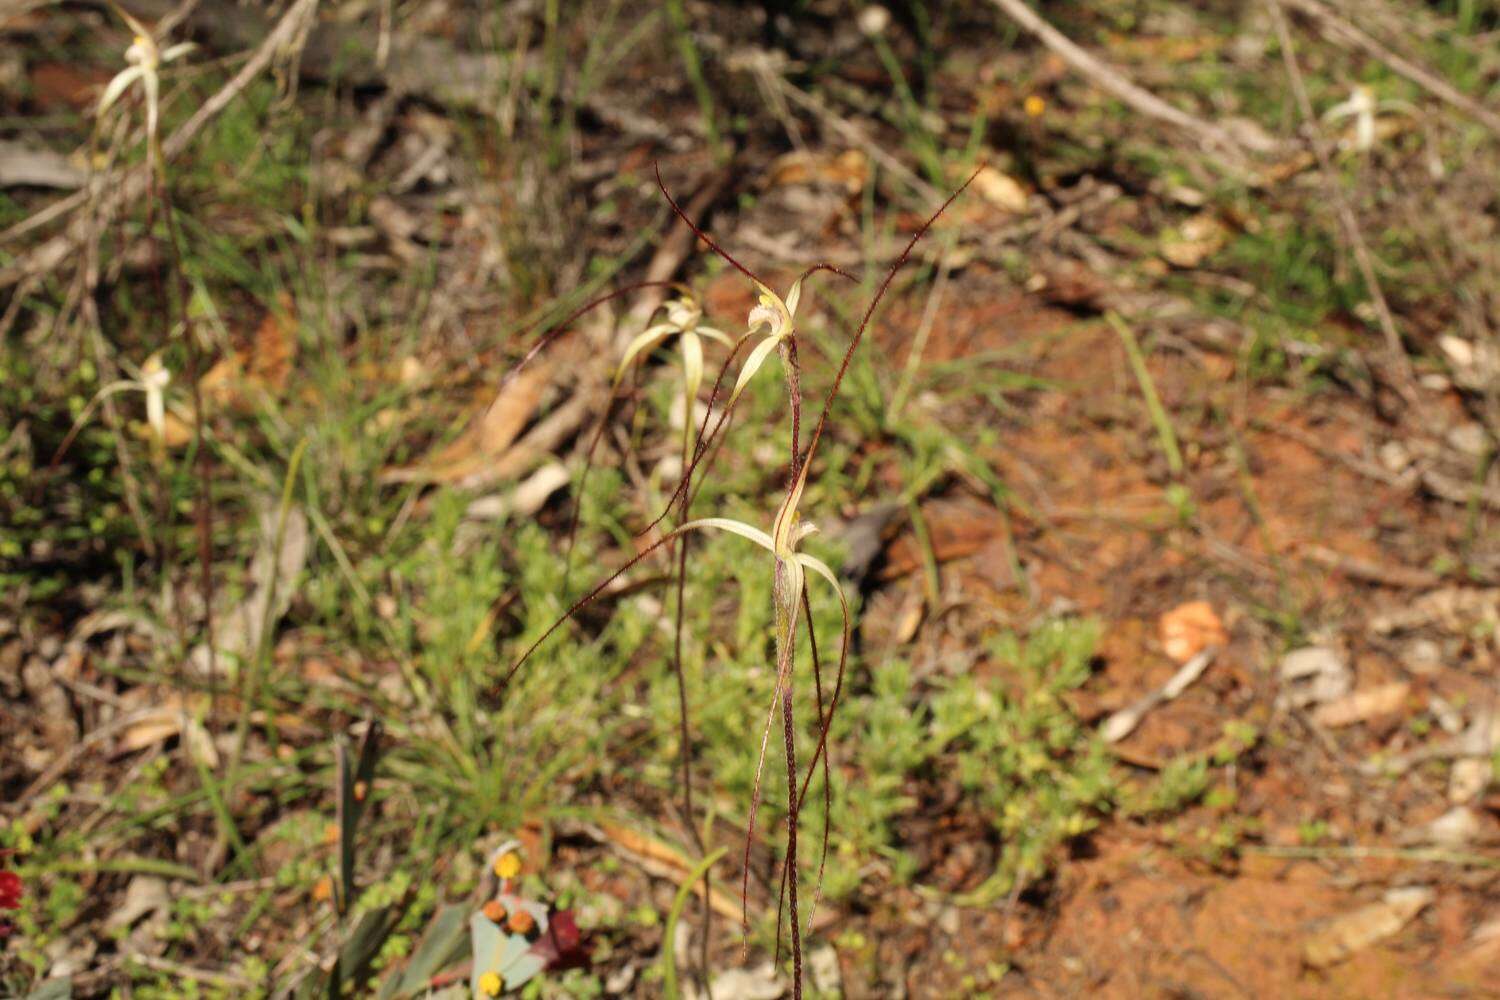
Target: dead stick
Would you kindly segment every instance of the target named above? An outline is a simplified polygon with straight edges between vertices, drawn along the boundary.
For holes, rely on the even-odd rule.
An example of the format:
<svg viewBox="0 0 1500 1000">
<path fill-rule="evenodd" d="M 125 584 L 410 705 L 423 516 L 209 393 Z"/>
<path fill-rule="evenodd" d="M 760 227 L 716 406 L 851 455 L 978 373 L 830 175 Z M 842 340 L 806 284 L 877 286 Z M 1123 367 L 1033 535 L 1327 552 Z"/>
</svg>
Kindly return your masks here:
<svg viewBox="0 0 1500 1000">
<path fill-rule="evenodd" d="M 1119 72 L 1083 49 L 1043 19 L 1022 0 L 991 0 L 1022 29 L 1033 35 L 1070 66 L 1139 113 L 1182 129 L 1234 159 L 1241 159 L 1244 149 L 1262 153 L 1275 152 L 1276 144 L 1260 142 L 1249 143 L 1233 136 L 1225 129 L 1183 111 L 1130 81 Z"/>
</svg>

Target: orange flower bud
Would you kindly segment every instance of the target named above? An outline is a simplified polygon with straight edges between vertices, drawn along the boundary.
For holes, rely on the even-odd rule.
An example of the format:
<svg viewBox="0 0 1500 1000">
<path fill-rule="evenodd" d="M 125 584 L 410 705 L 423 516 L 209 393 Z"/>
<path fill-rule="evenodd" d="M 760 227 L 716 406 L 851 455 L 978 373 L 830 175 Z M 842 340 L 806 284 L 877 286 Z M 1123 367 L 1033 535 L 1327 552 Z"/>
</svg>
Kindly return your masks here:
<svg viewBox="0 0 1500 1000">
<path fill-rule="evenodd" d="M 510 930 L 518 934 L 526 934 L 532 931 L 536 925 L 535 920 L 529 912 L 522 908 L 518 908 L 510 914 L 508 925 Z"/>
</svg>

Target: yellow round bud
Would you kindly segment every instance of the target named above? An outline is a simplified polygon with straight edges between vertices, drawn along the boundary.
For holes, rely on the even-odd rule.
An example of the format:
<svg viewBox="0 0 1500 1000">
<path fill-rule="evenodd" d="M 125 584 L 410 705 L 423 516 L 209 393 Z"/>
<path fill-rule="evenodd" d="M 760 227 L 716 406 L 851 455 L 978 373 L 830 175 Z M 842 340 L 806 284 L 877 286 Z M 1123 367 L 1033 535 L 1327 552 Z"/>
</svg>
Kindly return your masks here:
<svg viewBox="0 0 1500 1000">
<path fill-rule="evenodd" d="M 518 852 L 508 851 L 498 857 L 495 862 L 494 867 L 495 874 L 501 879 L 510 879 L 515 877 L 519 874 L 521 867 L 521 862 Z"/>
</svg>

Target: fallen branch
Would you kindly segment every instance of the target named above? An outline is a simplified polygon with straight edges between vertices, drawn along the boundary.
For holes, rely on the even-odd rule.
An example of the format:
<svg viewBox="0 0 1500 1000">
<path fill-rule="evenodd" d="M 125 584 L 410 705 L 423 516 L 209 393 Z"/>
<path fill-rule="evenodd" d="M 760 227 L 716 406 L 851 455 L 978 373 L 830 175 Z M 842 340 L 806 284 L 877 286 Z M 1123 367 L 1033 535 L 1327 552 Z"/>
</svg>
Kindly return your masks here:
<svg viewBox="0 0 1500 1000">
<path fill-rule="evenodd" d="M 1186 662 L 1179 669 L 1161 688 L 1151 691 L 1127 707 L 1112 714 L 1100 728 L 1101 738 L 1107 743 L 1117 743 L 1132 733 L 1149 713 L 1161 704 L 1174 700 L 1201 677 L 1218 652 L 1217 648 L 1211 646 L 1201 651 Z"/>
<path fill-rule="evenodd" d="M 0 142 L 0 188 L 29 186 L 69 190 L 82 186 L 86 180 L 86 173 L 62 154 L 51 150 L 32 148 L 16 142 Z"/>
<path fill-rule="evenodd" d="M 1427 590 L 1442 585 L 1443 577 L 1428 571 L 1402 565 L 1386 564 L 1347 555 L 1319 545 L 1312 545 L 1303 553 L 1311 561 L 1353 579 L 1399 589 Z"/>
<path fill-rule="evenodd" d="M 1235 160 L 1241 160 L 1245 151 L 1268 153 L 1278 150 L 1279 144 L 1260 140 L 1249 136 L 1237 137 L 1225 129 L 1183 111 L 1130 81 L 1118 71 L 1087 52 L 1043 19 L 1022 0 L 991 0 L 1022 29 L 1033 35 L 1071 67 L 1139 113 L 1174 126 L 1194 136 L 1204 144 Z"/>
</svg>

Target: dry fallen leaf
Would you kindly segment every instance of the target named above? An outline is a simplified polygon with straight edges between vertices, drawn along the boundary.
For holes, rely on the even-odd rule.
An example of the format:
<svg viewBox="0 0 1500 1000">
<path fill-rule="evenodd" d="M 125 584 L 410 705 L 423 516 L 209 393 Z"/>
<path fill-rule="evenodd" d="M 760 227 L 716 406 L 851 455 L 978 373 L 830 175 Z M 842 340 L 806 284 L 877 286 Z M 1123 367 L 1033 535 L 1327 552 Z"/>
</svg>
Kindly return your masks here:
<svg viewBox="0 0 1500 1000">
<path fill-rule="evenodd" d="M 1373 615 L 1369 620 L 1369 626 L 1376 634 L 1387 635 L 1436 625 L 1454 633 L 1466 633 L 1476 628 L 1500 624 L 1500 588 L 1486 588 L 1454 586 L 1428 592 L 1403 602 L 1384 613 Z"/>
<path fill-rule="evenodd" d="M 1209 647 L 1201 651 L 1193 658 L 1179 668 L 1163 687 L 1144 696 L 1125 708 L 1113 713 L 1100 728 L 1101 738 L 1108 743 L 1115 743 L 1122 740 L 1137 728 L 1146 715 L 1162 703 L 1173 700 L 1199 679 L 1212 661 L 1215 647 Z"/>
<path fill-rule="evenodd" d="M 164 414 L 162 439 L 164 444 L 168 449 L 177 450 L 187 446 L 195 438 L 195 432 L 193 426 L 170 410 Z M 147 438 L 150 433 L 149 428 L 142 425 L 142 438 Z"/>
<path fill-rule="evenodd" d="M 1196 268 L 1228 242 L 1230 230 L 1217 216 L 1209 212 L 1201 212 L 1186 220 L 1181 226 L 1164 233 L 1161 240 L 1160 256 L 1174 266 L 1187 269 Z"/>
<path fill-rule="evenodd" d="M 641 833 L 627 826 L 605 820 L 597 825 L 599 839 L 641 869 L 652 876 L 680 883 L 692 870 L 694 862 L 672 845 Z M 709 901 L 710 907 L 722 916 L 737 921 L 741 918 L 741 908 L 738 901 L 721 892 L 716 887 L 711 890 Z M 692 891 L 701 897 L 703 882 L 696 881 Z"/>
<path fill-rule="evenodd" d="M 552 364 L 540 362 L 524 370 L 501 389 L 498 395 L 476 417 L 457 439 L 435 451 L 414 467 L 390 470 L 382 478 L 389 482 L 462 483 L 481 473 L 512 445 L 535 413 L 552 374 Z"/>
<path fill-rule="evenodd" d="M 117 754 L 128 754 L 181 735 L 184 744 L 193 757 L 211 767 L 219 766 L 219 755 L 212 738 L 203 725 L 183 707 L 183 700 L 175 695 L 169 695 L 162 707 L 144 710 L 123 732 L 116 744 Z"/>
<path fill-rule="evenodd" d="M 1410 684 L 1405 682 L 1394 682 L 1374 687 L 1357 690 L 1320 706 L 1314 713 L 1314 720 L 1325 726 L 1336 728 L 1356 724 L 1379 716 L 1391 714 L 1402 707 L 1410 693 Z"/>
<path fill-rule="evenodd" d="M 1304 942 L 1304 960 L 1310 966 L 1317 968 L 1327 967 L 1348 958 L 1356 952 L 1395 935 L 1433 901 L 1435 893 L 1428 887 L 1410 887 L 1389 890 L 1380 902 L 1365 906 L 1335 918 Z"/>
<path fill-rule="evenodd" d="M 276 394 L 284 389 L 294 364 L 297 350 L 297 322 L 290 297 L 283 294 L 276 309 L 268 310 L 254 333 L 249 345 L 222 358 L 200 379 L 199 384 L 208 409 L 220 408 L 241 411 L 252 409 L 263 396 Z"/>
<path fill-rule="evenodd" d="M 132 878 L 126 889 L 123 901 L 116 901 L 102 924 L 107 931 L 115 931 L 127 928 L 142 918 L 170 907 L 171 899 L 167 882 L 158 876 L 137 875 Z"/>
<path fill-rule="evenodd" d="M 1467 803 L 1476 799 L 1486 791 L 1490 784 L 1493 771 L 1490 760 L 1482 757 L 1465 757 L 1454 762 L 1450 774 L 1448 797 L 1451 803 Z"/>
<path fill-rule="evenodd" d="M 1284 657 L 1280 669 L 1282 691 L 1278 701 L 1298 708 L 1335 701 L 1347 695 L 1352 687 L 1352 673 L 1336 651 L 1326 646 L 1309 646 L 1292 651 Z"/>
<path fill-rule="evenodd" d="M 840 185 L 851 195 L 860 194 L 869 176 L 868 159 L 862 151 L 850 149 L 834 155 L 798 151 L 785 154 L 774 161 L 769 170 L 769 185 L 776 186 L 792 184 L 823 183 Z"/>
<path fill-rule="evenodd" d="M 280 510 L 268 499 L 260 511 L 260 541 L 249 572 L 248 595 L 238 605 L 216 612 L 214 626 L 215 664 L 220 671 L 234 671 L 259 650 L 263 629 L 275 627 L 290 606 L 309 552 L 310 541 L 307 517 L 299 507 L 289 507 L 282 525 Z M 210 659 L 208 647 L 205 642 L 194 649 L 189 661 L 200 675 L 207 676 Z"/>
<path fill-rule="evenodd" d="M 1472 342 L 1450 334 L 1438 337 L 1438 345 L 1447 357 L 1455 382 L 1462 387 L 1478 391 L 1500 383 L 1500 350 L 1485 342 Z"/>
<path fill-rule="evenodd" d="M 1480 837 L 1482 825 L 1478 815 L 1467 806 L 1459 805 L 1449 810 L 1430 822 L 1404 833 L 1401 839 L 1402 843 L 1427 845 L 1453 849 L 1465 847 Z"/>
<path fill-rule="evenodd" d="M 926 604 L 920 588 L 910 587 L 902 603 L 896 625 L 894 637 L 897 644 L 904 645 L 914 638 L 925 616 Z"/>
<path fill-rule="evenodd" d="M 266 313 L 248 345 L 221 358 L 197 381 L 206 411 L 224 410 L 241 413 L 252 412 L 265 398 L 277 396 L 285 387 L 297 357 L 297 321 L 290 296 L 282 292 L 277 308 Z M 167 448 L 178 451 L 196 438 L 192 406 L 175 401 L 163 415 L 161 437 Z M 142 425 L 137 432 L 145 440 L 155 435 L 151 428 Z"/>
<path fill-rule="evenodd" d="M 465 517 L 471 520 L 499 520 L 509 517 L 530 517 L 543 507 L 552 494 L 569 482 L 570 476 L 566 468 L 559 462 L 552 462 L 543 466 L 511 490 L 478 498 L 470 503 L 466 510 Z"/>
<path fill-rule="evenodd" d="M 1018 214 L 1025 212 L 1028 204 L 1028 193 L 1016 179 L 990 166 L 986 165 L 978 170 L 973 179 L 973 187 L 986 201 L 1007 212 Z"/>
<path fill-rule="evenodd" d="M 125 728 L 116 744 L 116 753 L 121 754 L 132 753 L 174 737 L 181 733 L 183 714 L 180 707 L 164 707 L 159 709 L 149 710 Z"/>
<path fill-rule="evenodd" d="M 699 991 L 694 983 L 689 983 L 683 994 L 693 1000 L 708 996 L 730 1000 L 775 1000 L 786 995 L 788 985 L 771 962 L 767 962 L 753 968 L 739 968 L 722 971 L 713 976 L 710 990 L 706 994 Z"/>
<path fill-rule="evenodd" d="M 1185 663 L 1210 646 L 1222 647 L 1228 643 L 1228 634 L 1221 620 L 1210 604 L 1205 601 L 1195 601 L 1182 604 L 1160 616 L 1158 625 L 1160 638 L 1166 655 L 1179 664 Z"/>
</svg>

